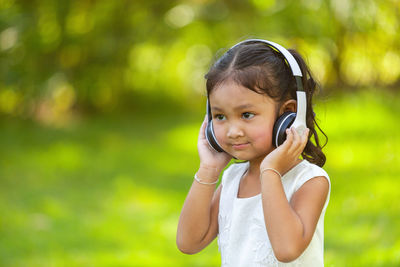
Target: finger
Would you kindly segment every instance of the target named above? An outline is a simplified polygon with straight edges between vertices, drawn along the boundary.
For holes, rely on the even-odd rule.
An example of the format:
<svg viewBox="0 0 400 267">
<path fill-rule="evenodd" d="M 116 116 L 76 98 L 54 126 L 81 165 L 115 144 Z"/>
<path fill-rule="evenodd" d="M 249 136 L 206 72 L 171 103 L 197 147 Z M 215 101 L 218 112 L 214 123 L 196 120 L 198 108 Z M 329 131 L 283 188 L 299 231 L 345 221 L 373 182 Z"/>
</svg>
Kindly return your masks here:
<svg viewBox="0 0 400 267">
<path fill-rule="evenodd" d="M 303 151 L 306 146 L 309 139 L 309 133 L 310 129 L 309 131 L 308 127 L 302 137 L 302 141 L 301 152 L 303 152 Z"/>
<path fill-rule="evenodd" d="M 205 130 L 208 123 L 207 116 L 207 114 L 206 114 L 204 119 L 200 128 L 199 135 L 199 139 L 205 139 Z"/>
<path fill-rule="evenodd" d="M 301 137 L 297 131 L 296 128 L 292 127 L 291 126 L 292 133 L 293 131 L 294 142 L 296 142 L 296 145 L 300 142 L 301 138 Z"/>
<path fill-rule="evenodd" d="M 297 152 L 299 155 L 303 152 L 305 147 L 306 147 L 308 141 L 309 131 L 309 130 L 308 127 L 301 137 L 301 142 Z"/>
<path fill-rule="evenodd" d="M 281 146 L 282 146 L 284 150 L 285 148 L 286 150 L 292 145 L 293 139 L 293 135 L 291 131 L 289 130 L 291 129 L 286 129 L 286 139 Z"/>
<path fill-rule="evenodd" d="M 294 153 L 298 150 L 300 143 L 300 137 L 297 132 L 295 128 L 293 127 L 291 127 L 290 130 L 292 134 L 293 138 L 293 141 L 290 147 L 289 146 L 289 151 L 290 153 Z"/>
</svg>

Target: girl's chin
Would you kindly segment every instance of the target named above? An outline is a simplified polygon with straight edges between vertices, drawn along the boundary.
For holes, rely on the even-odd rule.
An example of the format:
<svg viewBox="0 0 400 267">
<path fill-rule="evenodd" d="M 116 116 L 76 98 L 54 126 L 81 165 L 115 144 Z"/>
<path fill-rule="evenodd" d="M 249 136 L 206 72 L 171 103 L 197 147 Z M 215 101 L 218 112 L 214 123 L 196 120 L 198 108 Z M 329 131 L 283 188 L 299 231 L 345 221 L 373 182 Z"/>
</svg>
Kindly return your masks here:
<svg viewBox="0 0 400 267">
<path fill-rule="evenodd" d="M 260 157 L 258 156 L 251 155 L 247 153 L 242 153 L 235 151 L 236 152 L 228 153 L 232 156 L 238 160 L 248 161 L 252 161 Z"/>
<path fill-rule="evenodd" d="M 230 151 L 229 154 L 238 160 L 247 161 L 261 161 L 270 153 L 264 153 L 256 155 L 248 153 L 235 151 Z"/>
</svg>

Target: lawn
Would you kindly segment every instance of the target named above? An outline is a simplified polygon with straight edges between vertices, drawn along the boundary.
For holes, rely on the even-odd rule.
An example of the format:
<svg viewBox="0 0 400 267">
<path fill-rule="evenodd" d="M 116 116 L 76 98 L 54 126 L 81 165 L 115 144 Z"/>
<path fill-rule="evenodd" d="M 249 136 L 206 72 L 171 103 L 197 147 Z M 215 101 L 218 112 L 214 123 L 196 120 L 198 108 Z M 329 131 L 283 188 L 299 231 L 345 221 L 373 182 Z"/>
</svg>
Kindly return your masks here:
<svg viewBox="0 0 400 267">
<path fill-rule="evenodd" d="M 28 120 L 4 117 L 0 119 L 0 210 L 2 215 L 0 221 L 0 266 L 220 266 L 220 260 L 216 240 L 205 250 L 195 255 L 183 255 L 175 246 L 175 236 L 180 210 L 198 165 L 196 146 L 197 135 L 204 113 L 160 106 L 158 112 L 141 111 L 132 113 L 85 116 L 65 127 L 60 128 L 41 125 Z M 327 97 L 319 100 L 316 105 L 316 112 L 321 126 L 330 138 L 326 147 L 327 163 L 324 167 L 330 175 L 332 186 L 331 201 L 325 218 L 325 266 L 398 266 L 400 262 L 400 203 L 399 199 L 400 177 L 400 94 L 366 90 L 362 93 L 349 93 Z"/>
</svg>

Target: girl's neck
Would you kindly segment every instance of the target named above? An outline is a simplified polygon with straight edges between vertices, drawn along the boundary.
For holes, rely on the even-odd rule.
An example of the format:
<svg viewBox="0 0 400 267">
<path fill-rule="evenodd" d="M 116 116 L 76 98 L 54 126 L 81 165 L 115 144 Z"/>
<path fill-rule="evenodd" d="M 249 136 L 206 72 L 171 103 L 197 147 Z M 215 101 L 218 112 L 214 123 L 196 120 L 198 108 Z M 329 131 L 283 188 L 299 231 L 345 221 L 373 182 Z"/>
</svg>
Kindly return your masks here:
<svg viewBox="0 0 400 267">
<path fill-rule="evenodd" d="M 254 159 L 249 161 L 249 167 L 246 173 L 246 176 L 249 178 L 258 179 L 260 175 L 260 166 L 263 159 L 264 158 L 260 158 L 258 159 Z"/>
</svg>

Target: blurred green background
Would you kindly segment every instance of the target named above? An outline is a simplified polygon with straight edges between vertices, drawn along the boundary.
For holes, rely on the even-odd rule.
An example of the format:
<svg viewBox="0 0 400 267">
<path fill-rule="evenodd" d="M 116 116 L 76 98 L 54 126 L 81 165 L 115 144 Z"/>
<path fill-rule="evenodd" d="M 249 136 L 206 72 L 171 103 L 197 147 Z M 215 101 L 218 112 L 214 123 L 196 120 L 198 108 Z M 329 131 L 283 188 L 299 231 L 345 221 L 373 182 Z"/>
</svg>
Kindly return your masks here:
<svg viewBox="0 0 400 267">
<path fill-rule="evenodd" d="M 325 219 L 325 266 L 400 266 L 400 207 L 399 203 L 400 173 L 400 92 L 400 2 L 396 0 L 329 0 L 276 1 L 272 0 L 219 1 L 207 0 L 173 1 L 137 0 L 128 1 L 86 0 L 64 1 L 58 0 L 26 1 L 0 0 L 0 266 L 220 266 L 220 260 L 216 241 L 199 254 L 189 256 L 179 252 L 175 244 L 176 228 L 181 208 L 199 163 L 196 148 L 197 134 L 205 112 L 205 82 L 203 77 L 214 60 L 233 44 L 246 38 L 265 38 L 299 50 L 307 60 L 322 89 L 316 100 L 317 119 L 330 140 L 325 149 L 327 160 L 325 167 L 332 180 L 331 200 Z"/>
</svg>

